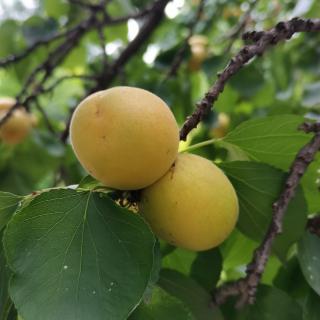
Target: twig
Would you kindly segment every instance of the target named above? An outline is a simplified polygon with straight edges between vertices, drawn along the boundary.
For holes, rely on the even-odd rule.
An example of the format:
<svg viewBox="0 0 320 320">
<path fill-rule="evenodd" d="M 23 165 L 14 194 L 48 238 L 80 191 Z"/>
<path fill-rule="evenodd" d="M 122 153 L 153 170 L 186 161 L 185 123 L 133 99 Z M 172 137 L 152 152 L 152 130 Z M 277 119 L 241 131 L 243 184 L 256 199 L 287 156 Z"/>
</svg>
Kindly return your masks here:
<svg viewBox="0 0 320 320">
<path fill-rule="evenodd" d="M 254 40 L 254 44 L 244 46 L 221 73 L 218 74 L 218 78 L 212 88 L 208 91 L 203 99 L 197 103 L 195 112 L 187 118 L 180 131 L 180 140 L 186 140 L 188 134 L 192 129 L 196 127 L 203 118 L 209 111 L 224 89 L 226 82 L 235 74 L 249 61 L 256 56 L 260 56 L 272 45 L 274 45 L 281 41 L 290 39 L 294 33 L 301 32 L 309 32 L 320 31 L 320 19 L 305 19 L 295 18 L 286 22 L 279 22 L 275 27 L 268 31 L 262 32 L 251 32 L 244 35 L 245 40 L 246 39 Z"/>
<path fill-rule="evenodd" d="M 309 165 L 313 160 L 316 154 L 320 149 L 320 123 L 316 124 L 317 125 L 306 123 L 301 126 L 302 130 L 315 133 L 314 137 L 298 152 L 292 164 L 283 190 L 278 200 L 273 205 L 273 214 L 271 223 L 265 236 L 262 242 L 255 251 L 252 260 L 248 265 L 246 271 L 246 277 L 230 284 L 227 284 L 218 289 L 214 296 L 214 299 L 217 304 L 223 304 L 229 296 L 239 296 L 236 306 L 241 307 L 247 303 L 252 304 L 254 303 L 258 285 L 268 260 L 271 250 L 272 244 L 276 236 L 282 232 L 283 219 L 289 203 L 293 199 L 296 190 L 303 175 L 306 171 Z"/>
<path fill-rule="evenodd" d="M 95 76 L 83 75 L 65 75 L 67 76 L 63 76 L 54 81 L 50 86 L 46 87 L 42 87 L 39 91 L 39 93 L 46 94 L 51 92 L 59 85 L 63 82 L 69 80 L 76 79 L 80 79 L 92 81 L 96 82 L 96 78 Z"/>
<path fill-rule="evenodd" d="M 177 72 L 183 60 L 183 56 L 188 47 L 188 43 L 190 39 L 194 33 L 195 28 L 202 15 L 206 0 L 200 0 L 197 11 L 194 18 L 188 27 L 188 34 L 183 43 L 183 44 L 178 51 L 173 59 L 172 65 L 171 66 L 164 78 L 163 83 L 171 77 L 177 74 Z"/>
</svg>

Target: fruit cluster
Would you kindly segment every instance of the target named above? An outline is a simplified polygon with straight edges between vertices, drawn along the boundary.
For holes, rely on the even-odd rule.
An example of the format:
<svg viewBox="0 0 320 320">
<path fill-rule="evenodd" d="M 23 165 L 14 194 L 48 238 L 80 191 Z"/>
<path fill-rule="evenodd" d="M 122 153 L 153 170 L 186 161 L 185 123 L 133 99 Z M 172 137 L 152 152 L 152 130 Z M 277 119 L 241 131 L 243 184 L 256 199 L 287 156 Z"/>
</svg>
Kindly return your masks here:
<svg viewBox="0 0 320 320">
<path fill-rule="evenodd" d="M 82 166 L 94 177 L 110 188 L 125 190 L 141 190 L 141 200 L 139 204 L 139 211 L 159 237 L 174 245 L 193 250 L 206 250 L 218 245 L 228 236 L 235 226 L 238 215 L 238 200 L 233 186 L 221 170 L 209 160 L 192 154 L 178 154 L 179 136 L 178 126 L 172 113 L 166 103 L 157 96 L 145 90 L 131 87 L 115 87 L 91 95 L 81 102 L 75 111 L 70 125 L 70 138 L 75 153 Z"/>
</svg>

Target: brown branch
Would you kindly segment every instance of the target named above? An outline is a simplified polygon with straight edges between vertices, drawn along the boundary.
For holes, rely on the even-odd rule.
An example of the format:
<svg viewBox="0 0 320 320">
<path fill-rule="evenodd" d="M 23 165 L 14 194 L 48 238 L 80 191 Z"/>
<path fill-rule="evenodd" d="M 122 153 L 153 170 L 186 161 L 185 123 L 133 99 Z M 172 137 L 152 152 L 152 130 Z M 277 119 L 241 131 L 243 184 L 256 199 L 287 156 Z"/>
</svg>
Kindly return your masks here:
<svg viewBox="0 0 320 320">
<path fill-rule="evenodd" d="M 147 20 L 141 28 L 138 34 L 128 45 L 122 52 L 120 55 L 112 64 L 108 65 L 106 69 L 102 69 L 100 75 L 97 75 L 97 80 L 96 85 L 92 87 L 86 95 L 90 94 L 97 91 L 106 89 L 113 81 L 118 75 L 121 69 L 138 51 L 141 48 L 161 22 L 164 15 L 164 10 L 167 4 L 171 0 L 157 0 L 154 4 L 148 16 Z M 72 115 L 75 109 L 76 108 L 70 108 L 70 114 L 68 118 L 65 130 L 61 133 L 61 141 L 65 143 L 69 135 L 69 127 Z"/>
<path fill-rule="evenodd" d="M 226 82 L 244 66 L 248 62 L 255 56 L 261 56 L 269 47 L 278 43 L 284 40 L 290 39 L 294 33 L 301 32 L 309 32 L 320 31 L 320 19 L 305 19 L 295 18 L 286 22 L 280 22 L 273 28 L 268 31 L 256 33 L 257 32 L 246 33 L 244 38 L 256 41 L 253 44 L 244 46 L 238 53 L 229 63 L 222 73 L 218 74 L 218 78 L 212 88 L 208 91 L 203 99 L 197 103 L 195 112 L 187 118 L 180 131 L 180 140 L 186 140 L 188 133 L 197 126 L 202 119 L 209 111 L 224 89 Z"/>
<path fill-rule="evenodd" d="M 263 241 L 255 251 L 251 262 L 247 265 L 246 272 L 246 277 L 230 284 L 227 284 L 218 289 L 213 298 L 218 305 L 224 303 L 229 296 L 239 296 L 236 306 L 241 307 L 247 303 L 251 304 L 254 303 L 257 290 L 261 277 L 265 269 L 271 250 L 274 239 L 282 232 L 283 220 L 285 213 L 290 202 L 293 198 L 300 181 L 303 175 L 306 171 L 310 163 L 313 161 L 316 154 L 320 149 L 320 123 L 314 124 L 305 123 L 299 128 L 307 132 L 315 132 L 314 136 L 297 154 L 292 164 L 283 190 L 279 198 L 273 205 L 273 213 L 272 220 Z"/>
<path fill-rule="evenodd" d="M 191 22 L 188 27 L 188 33 L 186 38 L 184 39 L 183 44 L 178 51 L 173 59 L 172 65 L 165 76 L 163 81 L 167 80 L 171 77 L 176 75 L 179 68 L 183 60 L 183 58 L 184 54 L 187 49 L 189 44 L 188 43 L 193 34 L 194 34 L 195 28 L 202 15 L 206 0 L 200 0 L 197 11 L 194 18 Z"/>
</svg>

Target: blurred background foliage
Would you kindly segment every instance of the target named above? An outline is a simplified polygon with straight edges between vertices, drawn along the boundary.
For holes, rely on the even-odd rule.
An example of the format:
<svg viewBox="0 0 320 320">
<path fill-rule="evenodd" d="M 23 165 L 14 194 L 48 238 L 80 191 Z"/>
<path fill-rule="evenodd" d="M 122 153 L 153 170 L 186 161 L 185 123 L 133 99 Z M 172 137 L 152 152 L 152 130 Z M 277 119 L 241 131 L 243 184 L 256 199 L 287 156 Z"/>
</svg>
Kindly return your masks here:
<svg viewBox="0 0 320 320">
<path fill-rule="evenodd" d="M 217 72 L 222 70 L 243 44 L 240 33 L 234 33 L 245 14 L 250 13 L 242 30 L 264 30 L 272 27 L 279 21 L 297 16 L 315 18 L 320 13 L 320 2 L 316 0 L 262 0 L 254 2 L 238 0 L 208 0 L 200 19 L 195 28 L 195 34 L 205 35 L 208 39 L 206 59 L 197 67 L 192 66 L 192 51 L 190 45 L 184 53 L 182 63 L 176 75 L 166 78 L 172 62 L 188 33 L 188 27 L 194 16 L 199 0 L 174 0 L 167 5 L 165 20 L 139 52 L 120 71 L 113 85 L 137 86 L 154 92 L 167 102 L 181 125 L 216 79 Z M 187 141 L 182 144 L 181 148 L 209 139 L 220 138 L 246 120 L 284 114 L 294 114 L 313 119 L 320 119 L 320 34 L 297 34 L 288 42 L 268 51 L 262 58 L 256 59 L 244 68 L 229 82 L 212 111 L 198 128 L 192 131 Z M 59 134 L 64 130 L 70 110 L 84 97 L 89 84 L 88 80 L 74 78 L 62 82 L 52 91 L 40 97 L 39 102 L 46 112 L 55 132 L 48 131 L 44 119 L 35 106 L 30 109 L 39 119 L 38 126 L 24 142 L 16 146 L 0 145 L 0 190 L 24 195 L 39 189 L 78 183 L 86 175 L 78 163 L 69 145 L 60 141 Z M 12 54 L 18 54 L 37 41 L 51 36 L 61 29 L 75 24 L 88 15 L 85 9 L 64 0 L 0 0 L 0 59 Z M 219 249 L 211 251 L 215 262 L 206 272 L 197 272 L 197 262 L 200 256 L 181 249 L 171 250 L 163 243 L 163 266 L 193 277 L 205 286 L 210 283 L 208 290 L 217 282 L 222 267 L 220 282 L 236 279 L 245 274 L 244 265 L 248 263 L 261 235 L 248 236 L 251 230 L 243 231 L 241 227 Z M 305 308 L 304 314 L 319 315 L 319 310 L 314 310 L 315 304 L 319 305 L 319 298 L 306 283 L 299 265 L 296 246 L 281 245 L 286 246 L 284 256 L 276 255 L 270 259 L 262 282 L 266 285 L 273 285 L 278 288 L 264 287 L 259 294 L 265 297 L 262 307 L 271 306 L 275 299 L 282 301 L 284 310 L 292 307 L 292 299 L 296 299 L 294 319 L 300 319 L 301 305 Z M 106 45 L 102 48 L 96 31 L 88 33 L 54 72 L 49 84 L 63 76 L 95 74 L 99 70 L 105 53 L 108 61 L 113 61 L 138 32 L 142 22 L 131 19 L 118 26 L 107 26 L 104 30 Z M 47 56 L 50 46 L 39 48 L 25 59 L 0 70 L 0 96 L 17 96 L 30 72 Z M 312 164 L 303 180 L 303 186 L 309 213 L 320 212 L 319 193 L 314 182 L 319 183 L 320 157 Z M 116 17 L 135 12 L 152 2 L 147 0 L 112 0 L 108 7 L 111 16 Z M 228 160 L 230 155 L 223 145 L 211 144 L 193 151 L 217 162 Z M 257 305 L 247 318 L 244 312 L 235 316 L 226 306 L 224 311 L 233 319 L 276 319 L 271 317 L 260 318 Z M 277 194 L 279 190 L 262 178 L 251 185 Z M 291 225 L 305 222 L 306 215 L 302 213 L 302 220 L 293 221 Z M 247 177 L 245 172 L 234 179 L 239 182 Z M 237 155 L 231 160 L 246 160 Z M 264 168 L 260 166 L 255 173 L 263 172 Z M 314 316 L 303 319 L 319 319 Z M 282 291 L 287 291 L 285 298 Z M 277 175 L 276 168 L 272 174 Z M 206 273 L 209 278 L 203 278 Z M 273 296 L 270 290 L 275 290 Z"/>
</svg>

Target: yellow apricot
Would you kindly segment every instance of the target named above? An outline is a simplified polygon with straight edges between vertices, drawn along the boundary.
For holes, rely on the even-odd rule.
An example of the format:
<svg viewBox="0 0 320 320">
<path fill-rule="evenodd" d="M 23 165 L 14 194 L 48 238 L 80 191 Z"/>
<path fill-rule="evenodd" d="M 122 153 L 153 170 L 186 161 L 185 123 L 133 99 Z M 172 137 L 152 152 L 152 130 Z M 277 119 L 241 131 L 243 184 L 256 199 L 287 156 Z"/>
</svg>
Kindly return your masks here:
<svg viewBox="0 0 320 320">
<path fill-rule="evenodd" d="M 210 161 L 197 155 L 183 153 L 178 155 L 177 159 L 175 163 L 165 176 L 152 185 L 142 191 L 142 196 L 139 205 L 140 212 L 148 222 L 156 235 L 174 245 L 188 249 L 197 251 L 206 250 L 217 246 L 226 239 L 234 228 L 238 217 L 238 200 L 234 188 L 228 179 L 220 169 Z"/>
<path fill-rule="evenodd" d="M 15 144 L 19 143 L 24 140 L 29 133 L 33 125 L 32 117 L 23 107 L 19 107 L 21 108 L 16 109 L 10 117 L 0 128 L 0 138 L 4 143 L 9 144 Z M 15 99 L 11 98 L 0 98 L 0 119 L 4 117 L 9 109 L 16 103 Z"/>
<path fill-rule="evenodd" d="M 143 188 L 153 183 L 167 172 L 177 156 L 179 140 L 179 132 L 177 124 L 173 115 L 166 103 L 157 96 L 145 90 L 131 87 L 115 87 L 110 89 L 98 92 L 89 96 L 79 104 L 72 118 L 70 130 L 71 142 L 75 153 L 82 166 L 94 177 L 109 187 L 124 190 L 131 190 Z"/>
</svg>

